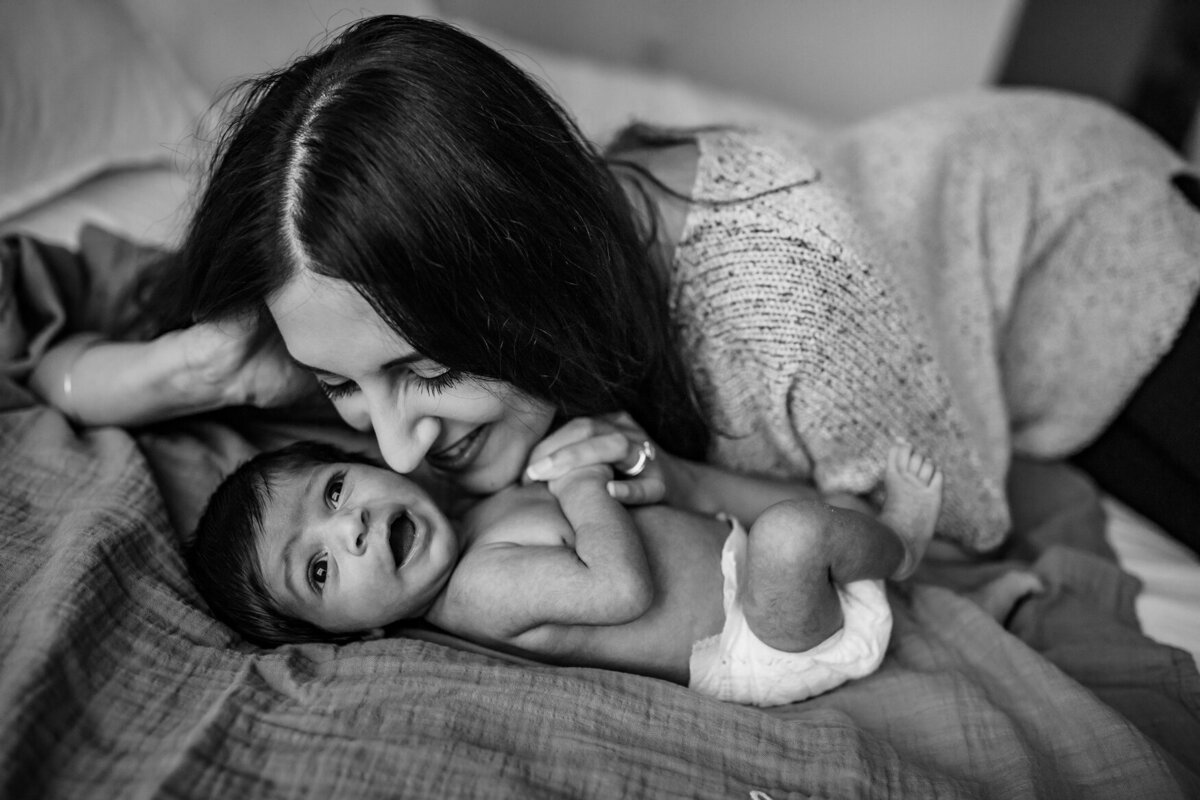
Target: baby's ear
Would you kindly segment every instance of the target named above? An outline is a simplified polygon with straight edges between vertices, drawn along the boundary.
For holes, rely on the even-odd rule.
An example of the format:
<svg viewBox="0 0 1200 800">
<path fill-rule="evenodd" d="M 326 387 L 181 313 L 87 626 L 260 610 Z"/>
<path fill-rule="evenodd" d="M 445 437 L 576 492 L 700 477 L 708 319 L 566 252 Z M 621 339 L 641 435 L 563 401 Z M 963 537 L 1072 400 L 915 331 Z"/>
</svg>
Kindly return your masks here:
<svg viewBox="0 0 1200 800">
<path fill-rule="evenodd" d="M 369 641 L 379 639 L 384 637 L 384 630 L 381 626 L 364 631 L 360 638 L 361 641 Z"/>
</svg>

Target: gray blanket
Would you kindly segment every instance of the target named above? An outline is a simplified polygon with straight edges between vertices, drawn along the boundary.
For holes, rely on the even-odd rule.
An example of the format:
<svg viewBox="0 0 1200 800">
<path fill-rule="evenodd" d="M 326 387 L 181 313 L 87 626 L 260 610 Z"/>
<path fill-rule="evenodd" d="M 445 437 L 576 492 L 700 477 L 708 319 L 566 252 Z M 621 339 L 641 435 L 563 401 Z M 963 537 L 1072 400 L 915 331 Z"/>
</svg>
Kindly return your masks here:
<svg viewBox="0 0 1200 800">
<path fill-rule="evenodd" d="M 180 551 L 198 507 L 222 473 L 251 451 L 299 436 L 347 437 L 336 424 L 233 412 L 138 430 L 76 430 L 22 387 L 34 351 L 23 353 L 0 378 L 0 795 L 7 797 L 617 797 L 746 798 L 755 789 L 771 797 L 1200 797 L 1200 679 L 1189 656 L 1143 637 L 1131 610 L 1138 583 L 1118 569 L 1102 539 L 1103 520 L 1093 488 L 1065 466 L 1018 464 L 1010 481 L 1016 530 L 1011 545 L 987 562 L 928 564 L 913 582 L 891 589 L 896 631 L 880 671 L 819 698 L 769 711 L 721 703 L 659 680 L 595 669 L 568 669 L 516 662 L 420 628 L 402 629 L 390 638 L 344 646 L 306 645 L 267 651 L 248 646 L 210 617 L 186 575 Z M 966 598 L 962 592 L 1017 564 L 1032 564 L 1049 590 L 1017 607 L 1002 625 Z M 44 260 L 65 255 L 27 241 L 2 250 L 18 274 L 17 297 L 27 307 L 30 290 L 63 292 Z M 118 247 L 89 254 L 86 248 L 61 263 L 92 277 L 120 272 L 88 258 L 130 257 Z"/>
</svg>

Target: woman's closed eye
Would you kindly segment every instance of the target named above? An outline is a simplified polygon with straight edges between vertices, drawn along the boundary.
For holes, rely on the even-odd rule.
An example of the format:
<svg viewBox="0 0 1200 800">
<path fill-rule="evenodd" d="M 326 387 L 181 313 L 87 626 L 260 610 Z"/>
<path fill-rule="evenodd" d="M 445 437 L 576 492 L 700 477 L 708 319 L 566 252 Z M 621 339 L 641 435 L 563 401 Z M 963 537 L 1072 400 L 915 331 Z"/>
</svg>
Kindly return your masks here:
<svg viewBox="0 0 1200 800">
<path fill-rule="evenodd" d="M 414 377 L 418 378 L 420 387 L 431 394 L 444 391 L 454 386 L 462 380 L 462 373 L 451 369 L 446 369 L 440 373 L 431 377 L 424 377 L 414 373 Z"/>
<path fill-rule="evenodd" d="M 414 370 L 405 368 L 405 375 L 412 378 L 420 389 L 431 394 L 435 394 L 451 388 L 462 380 L 462 373 L 451 369 L 444 369 L 436 375 L 427 377 Z M 352 381 L 334 383 L 318 378 L 318 384 L 323 393 L 333 402 L 349 396 L 357 392 L 359 387 Z"/>
<path fill-rule="evenodd" d="M 332 401 L 345 397 L 357 391 L 358 387 L 354 382 L 349 381 L 338 383 L 331 383 L 318 378 L 318 384 L 322 392 Z"/>
</svg>

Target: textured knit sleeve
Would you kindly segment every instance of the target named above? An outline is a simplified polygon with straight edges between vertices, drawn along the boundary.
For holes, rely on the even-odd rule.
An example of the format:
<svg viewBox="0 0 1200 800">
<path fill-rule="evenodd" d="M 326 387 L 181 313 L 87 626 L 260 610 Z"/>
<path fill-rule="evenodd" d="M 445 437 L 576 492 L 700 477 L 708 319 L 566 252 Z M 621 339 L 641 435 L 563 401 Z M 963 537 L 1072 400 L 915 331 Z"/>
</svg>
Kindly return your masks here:
<svg viewBox="0 0 1200 800">
<path fill-rule="evenodd" d="M 903 438 L 933 456 L 947 475 L 939 533 L 976 550 L 998 545 L 1009 526 L 1003 491 L 1004 464 L 987 468 L 957 408 L 929 343 L 928 325 L 878 254 L 874 254 L 842 204 L 811 167 L 793 187 L 764 192 L 754 176 L 770 174 L 773 187 L 789 172 L 774 153 L 729 142 L 715 145 L 710 175 L 748 182 L 733 192 L 720 179 L 698 184 L 698 192 L 725 199 L 693 215 L 684 238 L 675 301 L 688 358 L 718 434 L 714 457 L 734 467 L 808 476 L 825 492 L 880 493 L 886 454 L 892 443 Z"/>
</svg>

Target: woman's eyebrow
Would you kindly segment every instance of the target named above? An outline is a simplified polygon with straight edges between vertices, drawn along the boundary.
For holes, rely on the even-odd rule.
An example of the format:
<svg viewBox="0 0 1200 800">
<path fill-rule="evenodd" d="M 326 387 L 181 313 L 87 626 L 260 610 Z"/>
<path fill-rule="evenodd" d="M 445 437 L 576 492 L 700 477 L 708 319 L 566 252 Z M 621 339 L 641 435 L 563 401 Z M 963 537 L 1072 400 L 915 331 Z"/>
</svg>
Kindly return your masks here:
<svg viewBox="0 0 1200 800">
<path fill-rule="evenodd" d="M 298 359 L 289 352 L 287 355 L 288 359 L 297 366 L 312 373 L 316 373 L 328 375 L 331 374 L 326 370 L 309 365 Z"/>
<path fill-rule="evenodd" d="M 419 353 L 414 352 L 405 356 L 399 357 L 391 360 L 382 365 L 381 370 L 384 371 L 394 369 L 394 368 L 407 366 L 413 363 L 425 360 L 425 357 Z"/>
<path fill-rule="evenodd" d="M 392 369 L 409 365 L 423 360 L 426 358 L 419 353 L 415 352 L 391 360 L 385 363 L 381 367 L 381 371 Z M 323 369 L 307 364 L 288 353 L 288 357 L 293 363 L 299 367 L 315 374 L 330 375 L 335 374 Z"/>
</svg>

